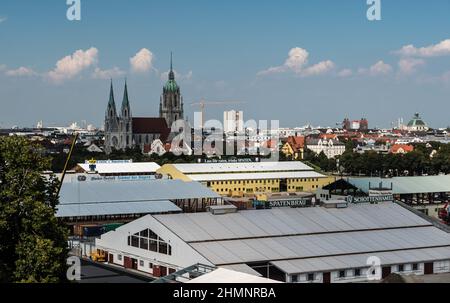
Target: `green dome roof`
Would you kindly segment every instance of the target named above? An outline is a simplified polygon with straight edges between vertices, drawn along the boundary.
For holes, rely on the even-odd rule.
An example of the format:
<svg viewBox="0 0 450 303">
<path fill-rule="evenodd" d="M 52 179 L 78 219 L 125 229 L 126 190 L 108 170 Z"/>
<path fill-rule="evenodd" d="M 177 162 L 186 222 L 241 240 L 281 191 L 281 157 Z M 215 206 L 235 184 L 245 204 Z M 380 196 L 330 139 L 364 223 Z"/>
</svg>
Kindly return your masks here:
<svg viewBox="0 0 450 303">
<path fill-rule="evenodd" d="M 420 113 L 416 113 L 411 121 L 409 121 L 408 126 L 408 127 L 421 126 L 426 126 L 426 124 L 421 118 L 419 114 Z"/>
<path fill-rule="evenodd" d="M 178 85 L 175 80 L 168 80 L 164 86 L 164 90 L 171 92 L 175 92 L 178 91 L 179 88 Z"/>
</svg>

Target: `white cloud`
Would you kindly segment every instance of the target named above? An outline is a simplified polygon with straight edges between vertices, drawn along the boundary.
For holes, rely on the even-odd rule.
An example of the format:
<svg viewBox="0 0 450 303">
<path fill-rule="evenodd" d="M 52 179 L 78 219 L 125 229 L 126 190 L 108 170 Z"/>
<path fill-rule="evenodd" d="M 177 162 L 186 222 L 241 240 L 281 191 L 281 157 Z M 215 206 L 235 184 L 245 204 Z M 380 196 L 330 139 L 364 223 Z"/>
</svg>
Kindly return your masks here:
<svg viewBox="0 0 450 303">
<path fill-rule="evenodd" d="M 341 70 L 338 74 L 339 77 L 349 77 L 353 75 L 353 71 L 350 69 L 345 69 Z"/>
<path fill-rule="evenodd" d="M 404 56 L 428 57 L 433 57 L 450 55 L 450 39 L 446 39 L 436 44 L 425 47 L 418 48 L 413 45 L 409 45 L 403 46 L 400 50 L 393 52 L 395 53 Z"/>
<path fill-rule="evenodd" d="M 0 16 L 0 23 L 2 23 L 6 21 L 7 21 L 8 17 L 4 16 Z"/>
<path fill-rule="evenodd" d="M 97 79 L 107 79 L 116 78 L 125 75 L 125 72 L 120 69 L 121 68 L 116 67 L 106 70 L 101 70 L 101 69 L 97 67 L 94 71 L 92 75 L 92 78 Z"/>
<path fill-rule="evenodd" d="M 80 74 L 84 70 L 97 63 L 98 59 L 98 50 L 93 47 L 85 51 L 81 50 L 76 51 L 71 55 L 69 55 L 59 60 L 56 64 L 56 68 L 48 73 L 48 77 L 55 83 L 59 83 L 65 80 L 70 79 Z"/>
<path fill-rule="evenodd" d="M 182 75 L 184 74 L 178 73 L 175 69 L 174 72 L 176 80 L 188 80 L 192 79 L 193 73 L 194 72 L 190 71 L 186 74 Z M 169 71 L 165 72 L 162 72 L 160 76 L 161 80 L 167 80 L 168 78 Z"/>
<path fill-rule="evenodd" d="M 275 67 L 271 67 L 265 70 L 261 71 L 257 73 L 257 76 L 263 76 L 271 74 L 285 72 L 286 70 L 287 69 L 283 66 L 279 66 Z"/>
<path fill-rule="evenodd" d="M 409 58 L 405 58 L 400 60 L 398 64 L 400 73 L 406 75 L 410 75 L 414 73 L 418 67 L 425 65 L 425 61 L 421 59 Z"/>
<path fill-rule="evenodd" d="M 301 71 L 303 67 L 307 64 L 308 60 L 309 54 L 306 50 L 298 47 L 297 47 L 290 50 L 289 55 L 284 65 L 288 68 L 292 70 L 297 73 Z"/>
<path fill-rule="evenodd" d="M 371 66 L 369 70 L 369 74 L 374 76 L 379 75 L 385 75 L 391 73 L 393 69 L 390 65 L 385 63 L 381 60 L 375 64 Z"/>
<path fill-rule="evenodd" d="M 149 50 L 145 48 L 143 48 L 134 56 L 130 58 L 130 60 L 131 70 L 136 73 L 141 73 L 148 72 L 153 66 L 153 60 L 154 56 L 152 52 Z"/>
<path fill-rule="evenodd" d="M 258 72 L 256 76 L 263 76 L 276 73 L 281 73 L 291 71 L 302 76 L 312 76 L 322 74 L 327 72 L 334 68 L 334 63 L 329 60 L 320 62 L 312 66 L 307 67 L 309 55 L 308 51 L 299 47 L 295 47 L 290 50 L 284 64 L 280 66 L 271 67 L 265 70 Z"/>
<path fill-rule="evenodd" d="M 301 75 L 306 77 L 309 76 L 314 76 L 326 73 L 330 71 L 334 68 L 335 64 L 332 61 L 328 60 L 327 61 L 323 61 L 319 63 L 305 69 L 301 74 Z"/>
<path fill-rule="evenodd" d="M 6 75 L 12 77 L 26 77 L 35 76 L 38 74 L 30 68 L 24 67 L 20 67 L 17 69 L 13 70 L 9 70 L 5 72 Z"/>
</svg>

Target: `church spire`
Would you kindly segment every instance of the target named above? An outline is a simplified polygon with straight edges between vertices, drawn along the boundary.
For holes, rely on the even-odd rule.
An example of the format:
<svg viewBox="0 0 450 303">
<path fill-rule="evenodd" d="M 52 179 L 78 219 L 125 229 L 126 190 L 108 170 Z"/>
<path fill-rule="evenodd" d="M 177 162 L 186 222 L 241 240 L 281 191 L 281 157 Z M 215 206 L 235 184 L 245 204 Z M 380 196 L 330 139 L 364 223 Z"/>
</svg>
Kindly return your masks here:
<svg viewBox="0 0 450 303">
<path fill-rule="evenodd" d="M 122 109 L 127 108 L 129 108 L 129 102 L 127 86 L 127 79 L 125 79 L 125 85 L 123 98 L 122 105 Z"/>
<path fill-rule="evenodd" d="M 115 102 L 114 98 L 113 85 L 112 80 L 111 78 L 110 91 L 110 95 L 108 104 L 114 108 L 115 110 Z"/>
<path fill-rule="evenodd" d="M 175 80 L 175 76 L 173 70 L 173 56 L 171 51 L 170 64 L 170 69 L 169 76 L 169 80 Z"/>
</svg>

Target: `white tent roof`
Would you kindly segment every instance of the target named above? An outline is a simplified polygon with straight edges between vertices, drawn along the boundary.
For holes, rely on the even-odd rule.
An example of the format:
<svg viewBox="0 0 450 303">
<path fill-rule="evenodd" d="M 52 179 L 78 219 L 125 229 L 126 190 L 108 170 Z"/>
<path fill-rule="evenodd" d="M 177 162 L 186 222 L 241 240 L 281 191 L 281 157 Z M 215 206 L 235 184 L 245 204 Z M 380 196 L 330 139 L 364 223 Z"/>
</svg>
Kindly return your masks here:
<svg viewBox="0 0 450 303">
<path fill-rule="evenodd" d="M 321 174 L 314 171 L 298 171 L 294 172 L 290 171 L 289 172 L 283 171 L 278 172 L 272 172 L 250 173 L 235 173 L 213 174 L 195 174 L 189 175 L 189 178 L 195 181 L 203 182 L 212 181 L 240 180 L 252 180 L 265 179 L 263 180 L 272 179 L 290 179 L 313 178 L 321 178 L 326 177 Z"/>
<path fill-rule="evenodd" d="M 239 272 L 232 270 L 223 268 L 219 268 L 211 272 L 189 281 L 186 283 L 266 283 L 282 283 L 282 282 L 260 277 L 245 273 Z"/>
<path fill-rule="evenodd" d="M 175 168 L 183 173 L 189 174 L 198 173 L 214 173 L 247 172 L 258 172 L 281 171 L 286 171 L 313 170 L 312 168 L 298 161 L 288 161 L 284 162 L 262 162 L 240 163 L 203 163 L 181 164 L 172 164 Z"/>
<path fill-rule="evenodd" d="M 242 211 L 221 216 L 216 216 L 210 213 L 177 214 L 171 215 L 155 215 L 156 219 L 169 228 L 186 242 L 195 242 L 219 240 L 251 238 L 311 234 L 348 231 L 392 228 L 414 226 L 427 226 L 431 224 L 413 213 L 392 202 L 387 202 L 376 205 L 366 204 L 350 204 L 348 208 L 338 209 L 329 209 L 320 207 L 304 208 L 276 208 L 269 210 L 252 210 Z"/>
</svg>

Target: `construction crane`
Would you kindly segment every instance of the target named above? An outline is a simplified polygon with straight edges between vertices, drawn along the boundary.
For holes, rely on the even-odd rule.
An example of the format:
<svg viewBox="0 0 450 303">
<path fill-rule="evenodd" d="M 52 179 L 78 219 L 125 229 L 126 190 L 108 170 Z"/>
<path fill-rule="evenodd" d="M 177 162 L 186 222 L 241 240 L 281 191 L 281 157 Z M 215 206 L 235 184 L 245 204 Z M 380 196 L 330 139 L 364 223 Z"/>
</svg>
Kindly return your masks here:
<svg viewBox="0 0 450 303">
<path fill-rule="evenodd" d="M 204 120 L 205 106 L 208 105 L 218 105 L 237 104 L 242 104 L 246 102 L 236 101 L 205 101 L 203 98 L 200 102 L 196 102 L 189 104 L 192 106 L 199 106 L 201 110 L 201 116 L 202 114 L 201 121 L 201 128 L 203 129 L 204 124 Z"/>
</svg>

